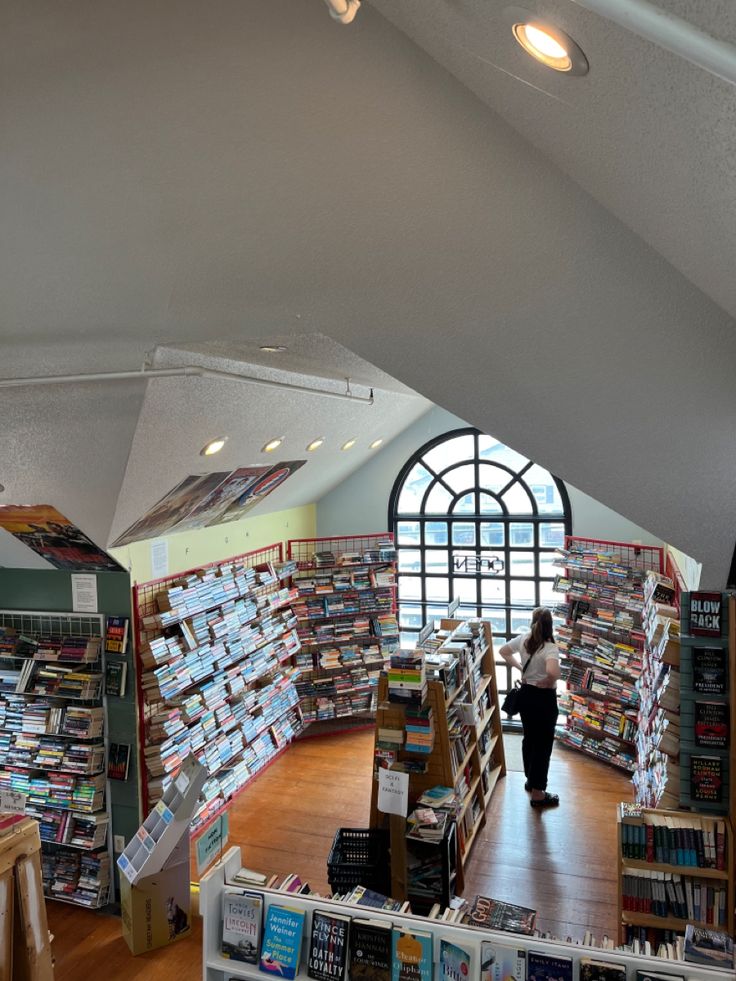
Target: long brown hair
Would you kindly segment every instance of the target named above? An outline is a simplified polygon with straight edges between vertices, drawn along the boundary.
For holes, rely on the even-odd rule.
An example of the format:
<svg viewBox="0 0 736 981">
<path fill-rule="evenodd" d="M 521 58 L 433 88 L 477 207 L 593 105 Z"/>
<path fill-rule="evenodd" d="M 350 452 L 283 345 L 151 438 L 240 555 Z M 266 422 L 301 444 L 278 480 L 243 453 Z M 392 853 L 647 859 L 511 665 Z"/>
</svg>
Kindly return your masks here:
<svg viewBox="0 0 736 981">
<path fill-rule="evenodd" d="M 554 641 L 552 615 L 549 609 L 540 606 L 533 611 L 530 632 L 525 644 L 526 649 L 530 656 L 534 655 L 545 643 Z"/>
</svg>

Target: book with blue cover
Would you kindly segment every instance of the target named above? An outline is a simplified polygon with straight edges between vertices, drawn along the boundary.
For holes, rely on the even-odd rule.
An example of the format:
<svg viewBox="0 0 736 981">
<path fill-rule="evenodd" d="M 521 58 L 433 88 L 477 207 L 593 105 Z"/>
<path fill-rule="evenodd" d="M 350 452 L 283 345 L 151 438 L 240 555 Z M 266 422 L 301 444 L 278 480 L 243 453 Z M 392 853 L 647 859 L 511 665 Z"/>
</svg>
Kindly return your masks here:
<svg viewBox="0 0 736 981">
<path fill-rule="evenodd" d="M 444 939 L 440 940 L 440 953 L 439 976 L 438 981 L 469 981 L 471 966 L 471 952 Z"/>
<path fill-rule="evenodd" d="M 263 940 L 259 964 L 259 970 L 292 981 L 296 977 L 299 967 L 302 937 L 304 927 L 305 913 L 299 910 L 272 904 L 268 909 L 263 934 Z"/>
<path fill-rule="evenodd" d="M 392 933 L 392 981 L 433 981 L 433 934 L 416 931 L 407 931 L 394 927 Z"/>
</svg>

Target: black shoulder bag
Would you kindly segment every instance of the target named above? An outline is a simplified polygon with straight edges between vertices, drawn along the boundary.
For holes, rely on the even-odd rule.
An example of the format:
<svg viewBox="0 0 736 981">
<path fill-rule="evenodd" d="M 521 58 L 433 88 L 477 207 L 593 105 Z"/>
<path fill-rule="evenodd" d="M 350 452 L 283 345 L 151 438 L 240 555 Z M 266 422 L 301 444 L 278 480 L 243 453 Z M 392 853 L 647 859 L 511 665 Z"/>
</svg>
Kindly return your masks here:
<svg viewBox="0 0 736 981">
<path fill-rule="evenodd" d="M 517 680 L 507 694 L 501 706 L 502 710 L 510 717 L 519 713 L 520 709 L 520 700 L 523 677 L 535 654 L 531 654 L 528 659 L 522 670 L 521 681 Z"/>
</svg>

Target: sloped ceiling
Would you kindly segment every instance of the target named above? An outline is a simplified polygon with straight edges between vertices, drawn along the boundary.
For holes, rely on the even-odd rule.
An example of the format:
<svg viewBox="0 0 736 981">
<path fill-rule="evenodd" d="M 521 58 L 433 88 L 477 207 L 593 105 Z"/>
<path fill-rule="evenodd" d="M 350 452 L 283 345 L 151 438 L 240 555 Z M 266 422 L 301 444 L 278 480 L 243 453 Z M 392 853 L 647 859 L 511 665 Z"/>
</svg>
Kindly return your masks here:
<svg viewBox="0 0 736 981">
<path fill-rule="evenodd" d="M 636 100 L 627 88 L 633 134 L 627 152 L 615 128 L 600 150 L 617 153 L 599 181 L 622 200 L 606 199 L 608 210 L 560 168 L 584 183 L 597 165 L 589 147 L 602 141 L 597 115 L 610 113 L 617 127 L 624 127 L 618 92 L 629 59 L 638 66 L 637 42 L 626 36 L 607 69 L 591 34 L 597 81 L 592 105 L 565 107 L 580 122 L 565 131 L 569 160 L 535 134 L 544 154 L 367 3 L 350 29 L 331 22 L 321 0 L 221 0 L 99 1 L 8 0 L 0 40 L 2 119 L 0 286 L 1 376 L 140 367 L 146 352 L 163 345 L 237 357 L 238 345 L 292 335 L 325 335 L 423 395 L 494 435 L 705 563 L 704 586 L 723 584 L 733 548 L 736 465 L 732 371 L 736 343 L 729 307 L 734 251 L 725 233 L 733 186 L 721 159 L 723 206 L 720 223 L 696 203 L 680 201 L 685 183 L 673 170 L 678 161 L 710 181 L 718 177 L 695 152 L 703 132 L 685 133 L 667 152 L 678 159 L 661 172 L 652 113 L 648 144 L 633 147 L 647 126 L 636 118 Z M 49 488 L 47 499 L 104 544 L 132 445 L 131 468 L 140 465 L 133 435 L 144 397 L 142 387 L 83 386 L 61 397 L 48 390 L 0 391 L 0 480 L 18 504 Z M 689 67 L 677 66 L 655 97 L 667 118 L 693 94 Z M 527 85 L 509 86 L 504 77 L 492 82 L 508 119 L 535 118 Z M 479 7 L 468 0 L 426 1 L 426 10 L 468 17 Z M 679 252 L 651 227 L 674 202 Z M 179 444 L 180 390 L 159 409 Z M 708 82 L 708 114 L 730 112 L 724 90 Z M 646 217 L 640 206 L 658 180 L 664 188 Z M 642 171 L 634 181 L 620 160 L 631 153 Z M 706 260 L 700 260 L 711 219 L 717 227 Z M 434 19 L 449 35 L 458 25 Z"/>
</svg>

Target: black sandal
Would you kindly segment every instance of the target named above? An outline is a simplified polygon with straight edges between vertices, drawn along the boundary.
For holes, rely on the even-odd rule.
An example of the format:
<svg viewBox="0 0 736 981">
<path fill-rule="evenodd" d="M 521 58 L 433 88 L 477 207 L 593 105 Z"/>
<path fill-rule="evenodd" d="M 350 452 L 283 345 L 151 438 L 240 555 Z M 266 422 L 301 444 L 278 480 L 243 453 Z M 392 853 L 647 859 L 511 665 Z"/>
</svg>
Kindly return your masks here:
<svg viewBox="0 0 736 981">
<path fill-rule="evenodd" d="M 546 807 L 554 807 L 559 805 L 559 795 L 546 793 L 542 799 L 536 800 L 532 798 L 529 803 L 533 807 L 541 808 Z"/>
<path fill-rule="evenodd" d="M 526 792 L 530 792 L 532 788 L 528 780 L 524 783 L 524 788 Z"/>
</svg>

